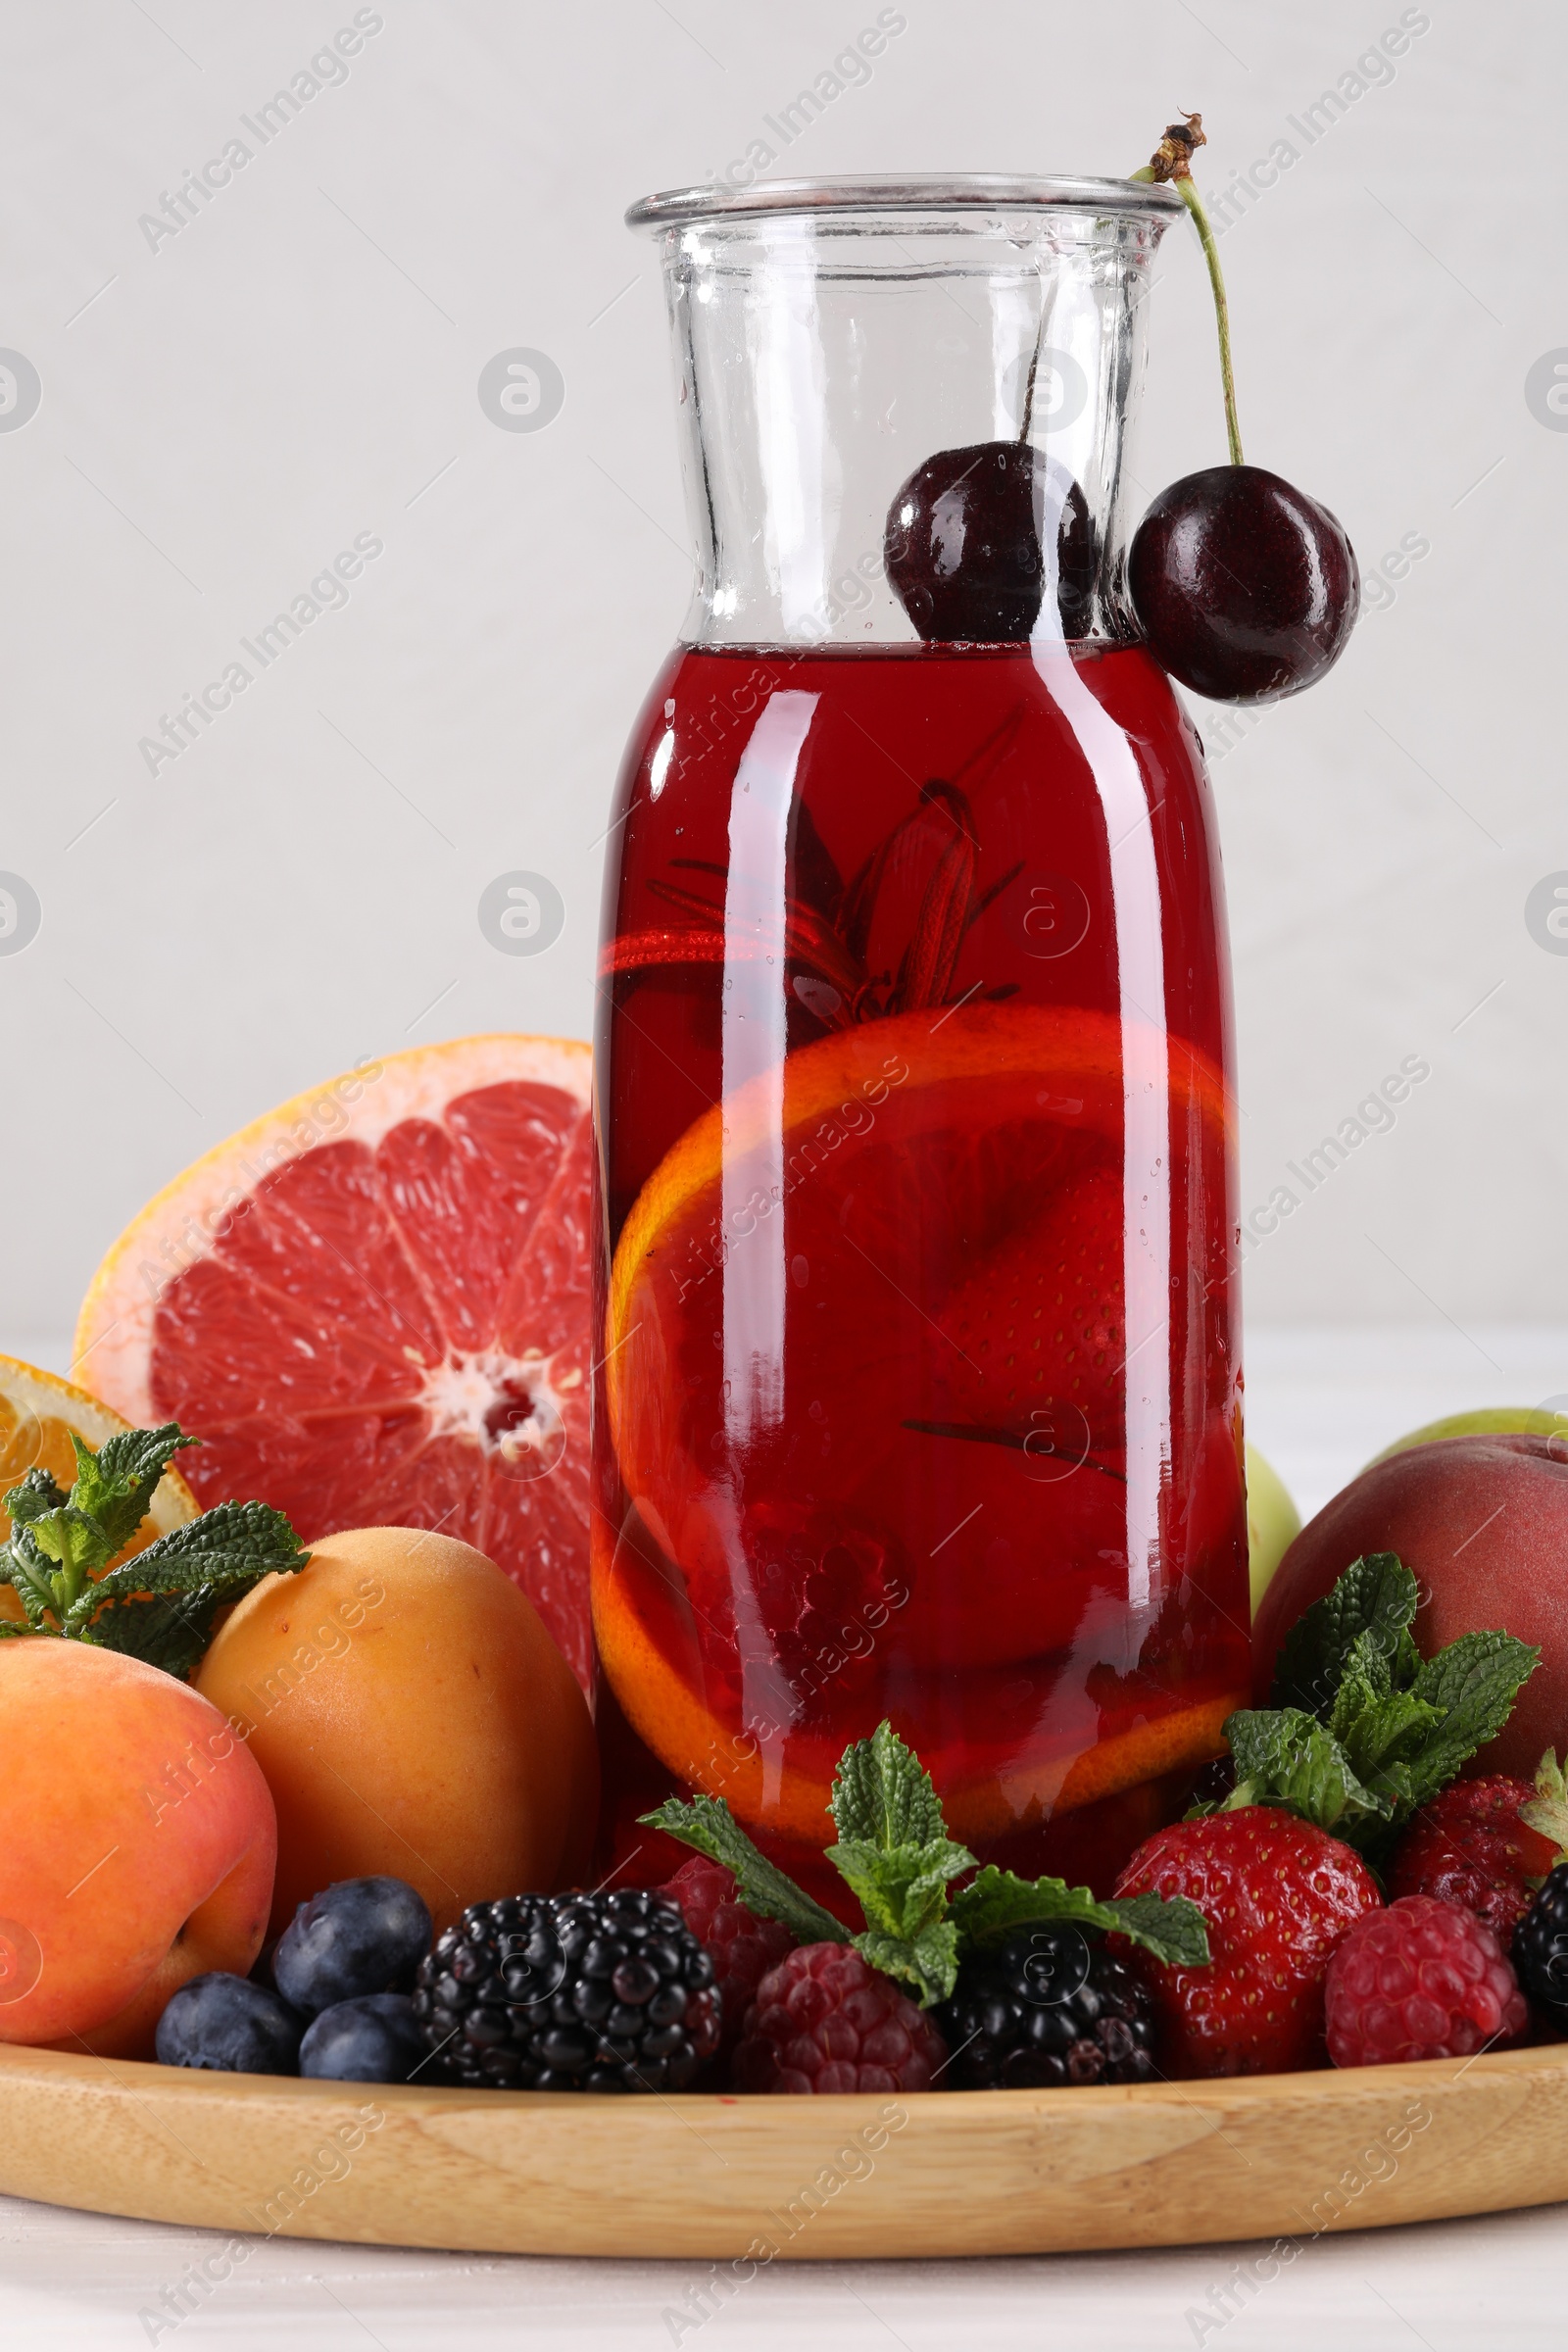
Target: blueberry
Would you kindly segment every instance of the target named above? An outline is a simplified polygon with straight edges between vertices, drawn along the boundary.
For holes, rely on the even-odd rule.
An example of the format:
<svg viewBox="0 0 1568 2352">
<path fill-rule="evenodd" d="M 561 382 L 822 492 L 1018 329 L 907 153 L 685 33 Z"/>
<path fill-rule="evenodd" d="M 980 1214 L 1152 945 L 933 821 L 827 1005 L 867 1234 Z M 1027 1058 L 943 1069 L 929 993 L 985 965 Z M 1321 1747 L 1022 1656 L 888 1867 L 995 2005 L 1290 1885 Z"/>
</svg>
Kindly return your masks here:
<svg viewBox="0 0 1568 2352">
<path fill-rule="evenodd" d="M 172 1995 L 159 2020 L 155 2050 L 160 2063 L 205 2070 L 282 2075 L 296 2073 L 304 2020 L 274 1992 L 248 1980 L 220 1971 L 192 1978 Z"/>
<path fill-rule="evenodd" d="M 377 2082 L 405 2082 L 426 2054 L 411 1997 L 402 1994 L 380 1993 L 340 2001 L 316 2017 L 306 2031 L 299 2052 L 299 2072 L 307 2078 Z"/>
<path fill-rule="evenodd" d="M 272 1959 L 273 1981 L 287 2001 L 308 2014 L 317 2014 L 342 2002 L 411 1985 L 415 1968 L 430 1947 L 431 1919 L 424 1901 L 413 1887 L 394 1877 L 376 1876 L 335 1883 L 301 1905 L 278 1940 Z"/>
</svg>

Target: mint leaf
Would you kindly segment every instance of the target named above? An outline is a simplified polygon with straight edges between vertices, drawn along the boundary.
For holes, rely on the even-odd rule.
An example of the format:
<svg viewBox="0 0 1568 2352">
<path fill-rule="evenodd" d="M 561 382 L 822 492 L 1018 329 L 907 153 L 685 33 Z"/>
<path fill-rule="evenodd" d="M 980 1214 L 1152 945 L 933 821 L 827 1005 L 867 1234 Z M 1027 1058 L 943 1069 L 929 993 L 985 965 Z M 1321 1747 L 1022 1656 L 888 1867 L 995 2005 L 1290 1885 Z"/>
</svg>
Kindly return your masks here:
<svg viewBox="0 0 1568 2352">
<path fill-rule="evenodd" d="M 1087 1887 L 1073 1887 L 1057 1878 L 1042 1878 L 1032 1883 L 990 1864 L 953 1899 L 951 1917 L 964 1944 L 994 1942 L 1019 1925 L 1055 1920 L 1124 1935 L 1160 1960 L 1175 1966 L 1203 1965 L 1210 1957 L 1203 1914 L 1186 1896 L 1168 1899 L 1152 1894 L 1099 1901 Z"/>
<path fill-rule="evenodd" d="M 1275 1805 L 1291 1811 L 1353 1844 L 1377 1831 L 1392 1817 L 1394 1801 L 1361 1784 L 1340 1742 L 1313 1715 L 1296 1707 L 1268 1710 L 1242 1710 L 1228 1718 L 1223 1730 L 1236 1763 L 1237 1785 L 1223 1811 L 1257 1804 Z"/>
<path fill-rule="evenodd" d="M 94 1520 L 69 1503 L 38 1513 L 25 1523 L 26 1533 L 37 1552 L 50 1560 L 74 1588 L 107 1562 L 111 1555 L 111 1547 Z"/>
<path fill-rule="evenodd" d="M 153 1429 L 130 1430 L 115 1434 L 95 1452 L 72 1433 L 78 1473 L 70 1497 L 73 1506 L 90 1516 L 102 1531 L 106 1544 L 105 1560 L 111 1558 L 136 1535 L 158 1487 L 175 1452 L 200 1442 L 182 1434 L 176 1422 Z"/>
<path fill-rule="evenodd" d="M 1161 1897 L 1152 1892 L 1131 1897 L 1112 1898 L 1100 1907 L 1114 1916 L 1114 1931 L 1141 1945 L 1157 1959 L 1173 1967 L 1200 1967 L 1210 1962 L 1206 1918 L 1198 1904 L 1187 1897 Z"/>
<path fill-rule="evenodd" d="M 1344 1571 L 1332 1592 L 1306 1610 L 1286 1638 L 1278 1656 L 1271 1697 L 1276 1707 L 1296 1707 L 1326 1721 L 1345 1674 L 1361 1638 L 1388 1665 L 1391 1687 L 1404 1688 L 1413 1680 L 1420 1662 L 1408 1630 L 1416 1613 L 1419 1595 L 1415 1577 L 1395 1553 L 1364 1554 Z"/>
<path fill-rule="evenodd" d="M 946 1883 L 973 1867 L 975 1858 L 964 1846 L 939 1837 L 926 1843 L 885 1847 L 863 1840 L 840 1840 L 826 1852 L 860 1902 L 868 1927 L 892 1936 L 915 1938 L 940 1922 L 947 1910 Z"/>
<path fill-rule="evenodd" d="M 1408 1758 L 1413 1805 L 1425 1803 L 1454 1776 L 1473 1752 L 1496 1735 L 1508 1718 L 1518 1691 L 1540 1662 L 1541 1650 L 1502 1631 L 1478 1631 L 1463 1635 L 1421 1667 L 1414 1686 L 1415 1697 L 1442 1711 L 1442 1720 L 1416 1754 Z"/>
<path fill-rule="evenodd" d="M 1317 1710 L 1320 1719 L 1337 1740 L 1344 1741 L 1350 1724 L 1394 1693 L 1394 1679 L 1390 1659 L 1375 1636 L 1365 1631 L 1357 1636 L 1347 1656 L 1341 1680 L 1327 1710 Z"/>
<path fill-rule="evenodd" d="M 923 2004 L 948 1996 L 957 1977 L 957 1936 L 948 1919 L 948 1882 L 976 1865 L 972 1852 L 950 1838 L 929 1774 L 885 1719 L 871 1737 L 847 1747 L 835 1776 L 830 1805 L 839 1839 L 826 1853 L 858 1898 L 867 1922 L 867 1937 L 854 1939 L 877 1967 L 915 1985 Z"/>
<path fill-rule="evenodd" d="M 43 1622 L 46 1613 L 55 1610 L 55 1594 L 53 1579 L 46 1556 L 37 1549 L 30 1527 L 20 1524 L 0 1556 L 0 1578 L 16 1590 L 23 1603 L 31 1631 L 45 1630 Z"/>
<path fill-rule="evenodd" d="M 953 1992 L 958 1973 L 958 1931 L 951 1920 L 926 1926 L 914 1938 L 886 1935 L 872 1928 L 851 1938 L 854 1946 L 873 1968 L 913 1987 L 922 2007 L 946 1998 Z"/>
<path fill-rule="evenodd" d="M 930 1778 L 914 1754 L 884 1720 L 871 1737 L 847 1747 L 835 1775 L 830 1806 L 839 1838 L 877 1844 L 889 1849 L 946 1839 L 946 1823 Z"/>
<path fill-rule="evenodd" d="M 232 1590 L 212 1585 L 199 1587 L 185 1595 L 160 1594 L 123 1600 L 106 1609 L 79 1636 L 87 1643 L 136 1657 L 178 1679 L 187 1680 L 210 1643 L 214 1619 L 220 1607 L 234 1599 Z"/>
<path fill-rule="evenodd" d="M 286 1517 L 261 1502 L 226 1502 L 217 1505 L 166 1535 L 87 1588 L 69 1613 L 74 1625 L 88 1622 L 103 1603 L 145 1594 L 193 1592 L 208 1585 L 221 1587 L 232 1599 L 272 1572 L 302 1569 L 309 1556 Z"/>
<path fill-rule="evenodd" d="M 1465 1761 L 1500 1730 L 1541 1652 L 1504 1632 L 1468 1633 L 1423 1664 L 1409 1631 L 1418 1599 L 1415 1579 L 1395 1554 L 1379 1553 L 1352 1562 L 1329 1595 L 1306 1612 L 1281 1647 L 1275 1693 L 1295 1695 L 1273 1709 L 1239 1711 L 1224 1727 L 1236 1765 L 1237 1787 L 1225 1809 L 1260 1803 L 1285 1806 L 1362 1850 L 1374 1851 L 1453 1778 Z"/>
<path fill-rule="evenodd" d="M 1431 1730 L 1443 1721 L 1441 1710 L 1408 1691 L 1395 1691 L 1368 1704 L 1345 1726 L 1340 1741 L 1356 1775 L 1370 1784 L 1375 1776 L 1403 1763 L 1420 1749 Z"/>
<path fill-rule="evenodd" d="M 1102 1906 L 1087 1887 L 1072 1887 L 1059 1879 L 1045 1878 L 1032 1882 L 989 1864 L 953 1900 L 952 1914 L 966 1942 L 984 1943 L 996 1941 L 1016 1926 L 1038 1921 L 1061 1920 L 1102 1927 Z"/>
<path fill-rule="evenodd" d="M 1529 1827 L 1551 1841 L 1561 1854 L 1568 1855 L 1568 1783 L 1553 1751 L 1549 1749 L 1543 1756 L 1535 1778 L 1536 1795 L 1520 1809 L 1520 1819 Z"/>
<path fill-rule="evenodd" d="M 69 1498 L 48 1470 L 35 1465 L 25 1475 L 22 1483 L 0 1498 L 0 1509 L 4 1509 L 15 1525 L 25 1525 L 67 1504 Z"/>
<path fill-rule="evenodd" d="M 759 1916 L 780 1920 L 801 1942 L 850 1942 L 850 1932 L 760 1853 L 734 1818 L 726 1801 L 704 1794 L 689 1801 L 671 1798 L 640 1819 L 643 1825 L 659 1829 L 732 1871 L 742 1901 Z"/>
</svg>

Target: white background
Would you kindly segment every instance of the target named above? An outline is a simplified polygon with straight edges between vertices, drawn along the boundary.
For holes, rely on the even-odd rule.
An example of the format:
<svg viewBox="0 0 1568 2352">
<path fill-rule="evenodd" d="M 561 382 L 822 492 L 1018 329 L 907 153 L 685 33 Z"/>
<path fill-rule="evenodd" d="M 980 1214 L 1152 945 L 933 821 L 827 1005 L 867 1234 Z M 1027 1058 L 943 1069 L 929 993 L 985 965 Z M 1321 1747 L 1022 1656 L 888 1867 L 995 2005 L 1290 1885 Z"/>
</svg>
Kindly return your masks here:
<svg viewBox="0 0 1568 2352">
<path fill-rule="evenodd" d="M 39 371 L 42 406 L 0 443 L 0 863 L 38 894 L 39 934 L 0 965 L 5 1085 L 0 1347 L 64 1366 L 77 1298 L 104 1248 L 153 1190 L 239 1123 L 363 1054 L 495 1026 L 586 1035 L 605 811 L 623 737 L 684 608 L 689 575 L 653 250 L 620 225 L 626 201 L 726 165 L 878 15 L 872 0 L 603 0 L 598 8 L 379 0 L 383 30 L 192 222 L 152 251 L 138 222 L 354 16 L 335 0 L 11 0 L 0 12 L 1 340 Z M 1290 125 L 1401 17 L 1396 0 L 902 0 L 906 29 L 787 152 L 789 171 L 1132 169 L 1177 107 L 1204 110 L 1209 188 L 1288 137 L 1300 154 L 1225 236 L 1247 452 L 1329 502 L 1371 571 L 1407 537 L 1429 550 L 1378 597 L 1332 679 L 1241 731 L 1198 712 L 1215 761 L 1234 930 L 1249 1209 L 1408 1054 L 1433 1068 L 1398 1116 L 1248 1256 L 1254 1424 L 1311 1503 L 1402 1424 L 1446 1407 L 1568 1391 L 1562 1025 L 1568 964 L 1526 931 L 1527 894 L 1568 863 L 1559 709 L 1565 435 L 1526 406 L 1528 370 L 1567 343 L 1560 109 L 1568 27 L 1546 1 L 1433 0 L 1404 57 L 1311 145 Z M 188 2325 L 180 2342 L 446 2343 L 464 2310 L 469 2341 L 658 2344 L 682 2275 L 274 2249 L 267 2292 Z M 1193 2255 L 795 2275 L 703 2338 L 944 2346 L 1015 2334 L 1065 2346 L 1186 2344 L 1218 2257 Z M 1542 2218 L 1326 2245 L 1224 2342 L 1473 2345 L 1559 2340 L 1558 2225 Z M 183 2235 L 6 2208 L 6 2319 L 18 2341 L 143 2342 L 137 2308 L 194 2250 Z M 1140 477 L 1149 490 L 1223 454 L 1211 318 L 1195 242 L 1182 225 L 1165 244 Z M 363 531 L 385 552 L 200 741 L 150 776 L 137 744 Z M 478 929 L 480 892 L 514 867 L 547 873 L 566 906 L 562 938 L 537 959 L 500 956 Z M 540 433 L 498 431 L 475 395 L 484 363 L 517 345 L 547 351 L 565 379 L 564 411 Z"/>
<path fill-rule="evenodd" d="M 620 224 L 629 198 L 722 168 L 878 14 L 870 0 L 607 0 L 598 9 L 382 0 L 383 30 L 265 148 L 239 126 L 354 15 L 337 1 L 8 0 L 0 163 L 8 249 L 0 337 L 39 370 L 42 406 L 0 443 L 6 691 L 0 720 L 0 866 L 28 880 L 44 909 L 38 937 L 0 964 L 7 1101 L 0 1346 L 60 1361 L 81 1291 L 106 1245 L 154 1189 L 239 1123 L 363 1054 L 495 1026 L 587 1035 L 604 815 L 624 734 L 684 609 L 689 575 L 654 249 Z M 1526 407 L 1526 371 L 1568 339 L 1558 106 L 1568 30 L 1551 6 L 1432 0 L 1429 29 L 1311 145 L 1291 124 L 1402 16 L 1394 0 L 1122 2 L 1112 11 L 1041 0 L 906 0 L 906 29 L 787 150 L 788 171 L 1132 169 L 1177 105 L 1204 110 L 1211 189 L 1287 138 L 1300 154 L 1225 235 L 1247 452 L 1317 493 L 1345 518 L 1367 572 L 1409 536 L 1426 542 L 1322 688 L 1225 731 L 1207 710 L 1234 927 L 1249 1209 L 1408 1054 L 1433 1065 L 1398 1116 L 1248 1256 L 1250 1325 L 1402 1325 L 1443 1338 L 1490 1324 L 1568 1322 L 1560 1030 L 1568 964 L 1526 932 L 1526 894 L 1568 861 L 1558 686 L 1567 438 Z M 1212 324 L 1196 241 L 1180 222 L 1164 248 L 1139 477 L 1149 489 L 1224 454 Z M 385 543 L 351 591 L 156 777 L 136 747 L 362 531 Z M 564 935 L 537 959 L 497 954 L 476 922 L 484 885 L 514 867 L 547 873 L 565 902 Z M 475 395 L 484 362 L 515 345 L 545 350 L 564 376 L 564 409 L 542 432 L 499 431 Z M 238 132 L 254 157 L 198 218 L 152 249 L 137 220 Z M 1455 1407 L 1496 1391 L 1481 1348 Z"/>
</svg>

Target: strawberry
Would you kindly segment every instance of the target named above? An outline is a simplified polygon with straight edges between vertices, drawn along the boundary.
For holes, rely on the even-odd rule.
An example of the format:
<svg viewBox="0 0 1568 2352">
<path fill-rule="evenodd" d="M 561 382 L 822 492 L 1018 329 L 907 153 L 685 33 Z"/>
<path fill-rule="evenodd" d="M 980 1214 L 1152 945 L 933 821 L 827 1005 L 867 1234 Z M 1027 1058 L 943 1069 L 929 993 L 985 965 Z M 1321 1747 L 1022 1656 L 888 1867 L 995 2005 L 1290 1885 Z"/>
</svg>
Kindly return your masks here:
<svg viewBox="0 0 1568 2352">
<path fill-rule="evenodd" d="M 1115 1889 L 1117 1899 L 1138 1894 L 1190 1897 L 1204 1915 L 1212 1957 L 1208 1967 L 1170 1966 L 1139 1953 L 1136 1962 L 1154 1993 L 1166 2069 L 1187 2078 L 1280 2072 L 1325 2065 L 1324 1982 L 1330 1958 L 1354 1922 L 1382 1904 L 1371 1872 L 1349 1846 L 1292 1813 L 1268 1805 L 1244 1807 L 1174 1824 L 1145 1841 L 1127 1863 Z"/>
<path fill-rule="evenodd" d="M 943 1390 L 954 1418 L 982 1426 L 1029 1430 L 1035 1411 L 1073 1404 L 1096 1434 L 1119 1430 L 1125 1392 L 1126 1346 L 1123 1298 L 1123 1194 L 1119 1172 L 1100 1165 L 1054 1190 L 1036 1221 L 1020 1227 L 987 1255 L 947 1300 L 940 1326 L 955 1349 L 943 1367 Z M 1057 1432 L 1055 1443 L 1072 1444 L 1071 1433 Z"/>
<path fill-rule="evenodd" d="M 1502 1775 L 1451 1783 L 1418 1811 L 1394 1851 L 1388 1878 L 1390 1900 L 1420 1893 L 1461 1905 L 1483 1919 L 1506 1949 L 1513 1930 L 1531 1904 L 1537 1886 L 1563 1856 L 1560 1840 L 1568 1822 L 1550 1812 L 1548 1774 L 1557 1768 L 1548 1755 L 1535 1786 Z"/>
</svg>

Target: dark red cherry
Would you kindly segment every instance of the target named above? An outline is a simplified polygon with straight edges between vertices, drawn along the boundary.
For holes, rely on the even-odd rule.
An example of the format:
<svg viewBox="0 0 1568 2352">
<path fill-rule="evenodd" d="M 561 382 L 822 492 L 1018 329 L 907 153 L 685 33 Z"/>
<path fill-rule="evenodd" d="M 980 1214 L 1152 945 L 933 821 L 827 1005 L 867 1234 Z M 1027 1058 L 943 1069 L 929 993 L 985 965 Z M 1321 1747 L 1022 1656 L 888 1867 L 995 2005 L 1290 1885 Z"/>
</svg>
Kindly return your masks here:
<svg viewBox="0 0 1568 2352">
<path fill-rule="evenodd" d="M 1029 639 L 1046 605 L 1053 632 L 1070 638 L 1087 634 L 1099 565 L 1098 538 L 1082 491 L 1064 467 L 1028 443 L 994 441 L 937 452 L 912 472 L 892 501 L 885 527 L 884 552 L 888 575 L 912 624 L 925 642 L 1015 642 Z"/>
<path fill-rule="evenodd" d="M 1130 594 L 1145 637 L 1161 665 L 1182 683 L 1207 699 L 1238 703 L 1270 701 L 1298 692 L 1320 677 L 1341 655 L 1360 607 L 1358 575 L 1351 544 L 1333 513 L 1269 470 L 1239 464 L 1211 467 L 1177 480 L 1153 501 L 1133 538 L 1128 568 Z"/>
</svg>

